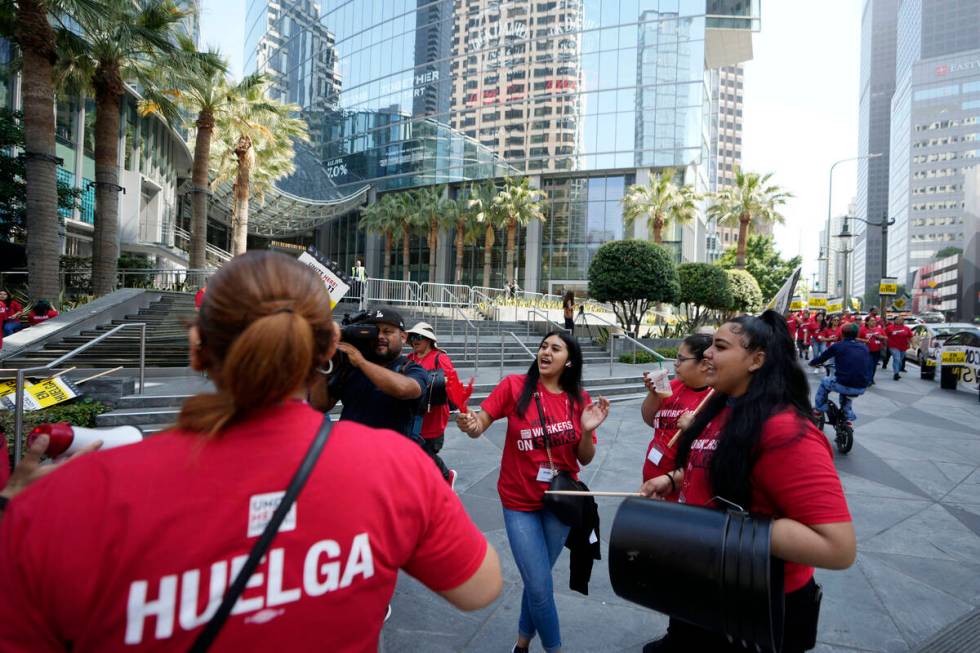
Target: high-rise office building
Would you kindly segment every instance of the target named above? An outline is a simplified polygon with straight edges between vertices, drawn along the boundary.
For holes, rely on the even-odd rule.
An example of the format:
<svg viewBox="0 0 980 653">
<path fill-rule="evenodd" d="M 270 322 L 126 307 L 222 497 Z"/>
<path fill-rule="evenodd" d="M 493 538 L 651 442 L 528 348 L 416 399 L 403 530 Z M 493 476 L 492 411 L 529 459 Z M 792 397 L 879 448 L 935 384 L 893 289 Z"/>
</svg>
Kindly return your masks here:
<svg viewBox="0 0 980 653">
<path fill-rule="evenodd" d="M 520 230 L 517 266 L 521 287 L 537 291 L 585 286 L 590 258 L 604 241 L 625 237 L 621 203 L 626 188 L 665 168 L 677 168 L 682 179 L 702 192 L 710 190 L 712 81 L 714 70 L 738 65 L 752 57 L 752 33 L 761 25 L 757 0 L 510 0 L 322 0 L 318 21 L 333 38 L 339 81 L 323 112 L 322 139 L 300 163 L 303 168 L 318 161 L 339 194 L 370 185 L 375 195 L 404 188 L 447 184 L 450 197 L 458 197 L 470 181 L 526 174 L 546 194 L 545 221 Z M 321 249 L 343 263 L 365 254 L 370 273 L 380 273 L 379 239 L 347 239 L 341 232 L 355 228 L 356 217 L 320 230 Z M 303 0 L 250 0 L 245 72 L 260 69 L 261 44 L 281 38 L 262 15 L 286 11 L 279 6 Z M 663 237 L 679 260 L 705 260 L 708 231 L 703 216 L 693 224 L 674 227 Z M 409 273 L 416 280 L 428 278 L 427 243 L 413 239 Z M 484 253 L 475 244 L 463 255 L 464 283 L 479 283 Z M 455 265 L 453 247 L 440 247 L 436 279 L 444 282 Z M 495 246 L 492 285 L 499 285 L 504 277 L 501 237 Z M 283 71 L 286 81 L 311 75 L 313 68 L 300 61 Z M 286 180 L 291 193 L 308 196 Z M 729 92 L 734 95 L 739 81 L 736 74 Z M 294 177 L 318 175 L 301 169 Z M 645 225 L 639 225 L 635 235 L 645 236 Z M 452 229 L 440 240 L 452 243 Z"/>
<path fill-rule="evenodd" d="M 712 173 L 714 177 L 710 190 L 716 190 L 735 183 L 737 169 L 741 167 L 743 128 L 744 82 L 744 70 L 742 65 L 719 68 L 714 83 L 714 91 L 717 96 L 717 135 L 711 141 L 714 158 Z M 718 243 L 718 253 L 736 245 L 738 237 L 738 227 L 715 225 L 715 232 Z M 772 225 L 768 224 L 753 225 L 752 234 L 772 235 Z"/>
<path fill-rule="evenodd" d="M 867 225 L 862 220 L 877 223 L 888 220 L 888 208 L 891 117 L 891 103 L 895 88 L 896 30 L 900 0 L 866 0 L 862 16 L 862 41 L 860 69 L 858 154 L 863 157 L 875 154 L 881 155 L 873 158 L 863 158 L 858 161 L 856 220 L 850 225 L 855 236 L 852 263 L 854 296 L 862 296 L 869 292 L 876 292 L 883 273 L 882 264 L 883 245 L 881 228 Z"/>
<path fill-rule="evenodd" d="M 888 232 L 888 273 L 910 287 L 916 269 L 933 261 L 938 253 L 953 248 L 963 251 L 975 236 L 975 219 L 967 219 L 966 207 L 974 201 L 968 194 L 975 191 L 973 180 L 980 158 L 980 0 L 902 0 L 898 13 L 895 92 L 892 101 L 890 148 L 889 213 L 897 222 Z"/>
</svg>

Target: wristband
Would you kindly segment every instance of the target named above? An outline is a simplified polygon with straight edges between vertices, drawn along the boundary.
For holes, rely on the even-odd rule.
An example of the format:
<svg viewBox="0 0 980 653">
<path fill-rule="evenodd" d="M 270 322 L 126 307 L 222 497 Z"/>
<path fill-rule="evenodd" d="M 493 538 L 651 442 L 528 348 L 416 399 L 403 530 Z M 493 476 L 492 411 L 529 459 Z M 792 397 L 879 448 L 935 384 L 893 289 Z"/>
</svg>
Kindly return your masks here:
<svg viewBox="0 0 980 653">
<path fill-rule="evenodd" d="M 675 493 L 676 491 L 676 485 L 671 473 L 667 473 L 666 475 L 668 478 L 671 484 L 671 493 Z"/>
</svg>

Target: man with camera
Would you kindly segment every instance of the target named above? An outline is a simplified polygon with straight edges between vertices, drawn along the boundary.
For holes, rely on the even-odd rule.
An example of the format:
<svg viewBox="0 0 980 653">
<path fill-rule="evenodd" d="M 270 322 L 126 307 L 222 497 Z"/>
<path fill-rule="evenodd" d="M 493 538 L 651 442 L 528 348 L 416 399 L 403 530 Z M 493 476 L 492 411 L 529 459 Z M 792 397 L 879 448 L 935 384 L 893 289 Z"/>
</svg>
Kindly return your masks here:
<svg viewBox="0 0 980 653">
<path fill-rule="evenodd" d="M 420 434 L 424 441 L 423 447 L 436 464 L 445 479 L 454 487 L 456 476 L 455 470 L 449 469 L 438 454 L 444 445 L 445 431 L 449 419 L 450 407 L 445 392 L 445 380 L 456 373 L 449 355 L 437 347 L 437 339 L 432 327 L 427 322 L 420 322 L 406 332 L 413 351 L 408 355 L 408 359 L 422 366 L 430 376 L 430 387 L 424 396 L 419 417 L 421 421 Z"/>
<path fill-rule="evenodd" d="M 428 388 L 429 376 L 421 366 L 408 360 L 401 352 L 406 340 L 403 320 L 400 314 L 389 308 L 377 308 L 354 315 L 342 329 L 338 351 L 343 353 L 343 361 L 334 363 L 335 370 L 329 381 L 325 401 L 317 401 L 318 407 L 329 411 L 339 400 L 344 404 L 340 419 L 357 422 L 370 427 L 390 429 L 408 437 L 424 448 L 424 441 L 414 428 L 420 400 Z"/>
</svg>

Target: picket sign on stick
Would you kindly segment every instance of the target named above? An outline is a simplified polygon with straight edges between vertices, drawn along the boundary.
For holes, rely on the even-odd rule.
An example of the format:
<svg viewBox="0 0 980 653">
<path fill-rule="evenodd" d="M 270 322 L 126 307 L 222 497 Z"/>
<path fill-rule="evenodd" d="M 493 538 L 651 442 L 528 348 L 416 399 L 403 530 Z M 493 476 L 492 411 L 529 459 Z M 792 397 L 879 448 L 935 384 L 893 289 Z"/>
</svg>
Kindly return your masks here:
<svg viewBox="0 0 980 653">
<path fill-rule="evenodd" d="M 50 378 L 57 378 L 63 375 L 76 369 L 78 368 L 74 367 L 71 367 L 66 369 L 65 369 L 51 376 Z"/>
<path fill-rule="evenodd" d="M 705 396 L 693 412 L 696 416 L 703 407 L 707 401 L 714 393 L 713 387 Z M 675 445 L 683 431 L 683 429 L 678 429 L 676 433 L 668 443 L 668 447 L 671 448 Z"/>
<path fill-rule="evenodd" d="M 609 497 L 622 497 L 645 496 L 641 493 L 637 492 L 622 492 L 600 491 L 579 491 L 567 490 L 563 491 L 559 490 L 546 490 L 545 494 L 555 495 L 578 496 Z"/>
</svg>

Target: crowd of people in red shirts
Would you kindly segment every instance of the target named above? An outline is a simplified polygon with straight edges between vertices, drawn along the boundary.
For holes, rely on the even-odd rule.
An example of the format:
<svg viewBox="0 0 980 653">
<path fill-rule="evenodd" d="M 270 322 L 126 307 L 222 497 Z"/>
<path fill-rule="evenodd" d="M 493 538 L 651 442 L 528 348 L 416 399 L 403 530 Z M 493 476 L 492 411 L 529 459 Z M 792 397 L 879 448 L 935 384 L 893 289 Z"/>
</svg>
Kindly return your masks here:
<svg viewBox="0 0 980 653">
<path fill-rule="evenodd" d="M 35 326 L 59 315 L 58 311 L 54 309 L 46 299 L 38 299 L 26 310 L 22 303 L 17 300 L 15 296 L 5 289 L 0 289 L 0 341 L 0 348 L 3 344 L 3 338 L 11 335 L 29 326 Z"/>
<path fill-rule="evenodd" d="M 21 491 L 27 482 L 0 494 L 0 612 L 18 617 L 0 621 L 0 650 L 20 651 L 188 650 L 227 603 L 230 614 L 214 650 L 375 650 L 400 569 L 463 610 L 485 607 L 501 593 L 502 581 L 498 555 L 469 517 L 451 486 L 454 475 L 436 460 L 448 415 L 444 409 L 420 424 L 428 449 L 393 431 L 343 419 L 332 425 L 314 400 L 340 344 L 323 281 L 304 266 L 281 254 L 255 251 L 235 258 L 211 278 L 189 337 L 192 368 L 209 374 L 215 389 L 185 400 L 175 427 L 135 445 L 83 456 Z M 690 336 L 680 346 L 669 391 L 651 380 L 641 415 L 654 431 L 643 462 L 641 493 L 652 498 L 723 510 L 729 501 L 772 519 L 772 554 L 785 562 L 786 637 L 783 650 L 792 653 L 813 647 L 821 593 L 813 578 L 814 567 L 844 569 L 854 562 L 854 528 L 826 439 L 812 423 L 808 383 L 797 361 L 800 328 L 807 344 L 831 326 L 795 317 L 790 331 L 783 316 L 769 312 L 727 320 L 713 336 Z M 582 385 L 583 356 L 577 339 L 563 330 L 544 336 L 526 373 L 505 377 L 477 410 L 462 406 L 455 424 L 476 439 L 497 420 L 506 421 L 497 486 L 508 542 L 523 583 L 513 652 L 525 653 L 537 636 L 546 652 L 563 648 L 551 568 L 577 531 L 555 510 L 545 493 L 557 476 L 576 477 L 595 458 L 610 405 L 602 396 L 594 402 Z M 666 637 L 650 643 L 644 651 L 740 650 L 723 636 L 672 619 Z M 228 592 L 275 513 L 284 518 L 275 539 L 244 578 L 240 597 L 227 602 Z M 432 327 L 415 325 L 415 356 L 445 372 Z M 307 466 L 309 478 L 288 512 L 277 510 L 291 476 Z M 40 437 L 26 460 L 37 462 L 47 443 Z M 586 530 L 587 548 L 598 544 Z"/>
<path fill-rule="evenodd" d="M 890 320 L 884 315 L 879 316 L 873 306 L 863 319 L 858 315 L 845 310 L 841 315 L 828 315 L 824 312 L 812 311 L 789 312 L 786 321 L 790 336 L 796 343 L 800 358 L 807 359 L 817 357 L 831 345 L 842 340 L 841 329 L 847 324 L 856 323 L 860 326 L 857 340 L 866 344 L 871 356 L 869 374 L 872 386 L 878 363 L 886 367 L 890 358 L 892 363 L 894 380 L 899 380 L 904 370 L 905 355 L 913 335 L 911 330 L 905 323 L 903 315 L 896 315 Z M 827 363 L 827 375 L 833 374 L 833 363 Z"/>
</svg>

